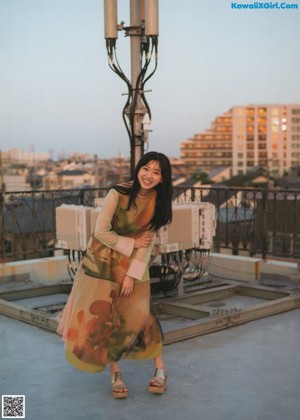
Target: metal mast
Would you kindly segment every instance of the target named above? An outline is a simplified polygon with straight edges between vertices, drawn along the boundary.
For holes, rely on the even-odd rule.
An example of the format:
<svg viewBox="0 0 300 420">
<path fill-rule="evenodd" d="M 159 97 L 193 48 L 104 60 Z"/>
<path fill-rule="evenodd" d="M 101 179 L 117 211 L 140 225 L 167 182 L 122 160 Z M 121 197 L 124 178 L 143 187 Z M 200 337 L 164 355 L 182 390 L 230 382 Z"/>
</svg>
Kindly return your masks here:
<svg viewBox="0 0 300 420">
<path fill-rule="evenodd" d="M 157 67 L 158 23 L 158 0 L 130 0 L 130 26 L 124 26 L 124 22 L 117 24 L 117 0 L 104 0 L 105 38 L 110 68 L 120 77 L 125 81 L 128 91 L 128 96 L 122 114 L 130 142 L 130 172 L 132 177 L 136 164 L 143 155 L 148 139 L 148 135 L 151 118 L 151 112 L 145 97 L 145 84 L 154 73 Z M 125 31 L 125 36 L 129 36 L 131 41 L 131 79 L 129 80 L 122 70 L 118 62 L 116 54 L 116 44 L 118 36 L 118 31 Z M 149 66 L 153 56 L 154 54 L 154 67 L 149 72 Z"/>
</svg>

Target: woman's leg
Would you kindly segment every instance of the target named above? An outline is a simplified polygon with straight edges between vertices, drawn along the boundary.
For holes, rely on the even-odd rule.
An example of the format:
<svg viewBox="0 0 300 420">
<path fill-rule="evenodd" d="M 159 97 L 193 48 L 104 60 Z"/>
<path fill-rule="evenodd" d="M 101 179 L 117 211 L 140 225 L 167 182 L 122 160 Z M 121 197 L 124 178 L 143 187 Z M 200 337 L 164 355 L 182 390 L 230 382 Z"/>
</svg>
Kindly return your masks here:
<svg viewBox="0 0 300 420">
<path fill-rule="evenodd" d="M 165 369 L 162 353 L 158 357 L 154 358 L 154 364 L 156 369 L 161 369 L 165 370 Z"/>
<path fill-rule="evenodd" d="M 116 398 L 126 398 L 128 393 L 128 390 L 125 384 L 122 374 L 121 370 L 117 362 L 114 362 L 110 364 L 110 368 L 112 381 L 112 387 L 113 397 Z"/>
<path fill-rule="evenodd" d="M 158 357 L 154 358 L 155 371 L 153 377 L 150 381 L 150 385 L 148 389 L 150 392 L 157 393 L 164 393 L 166 386 L 167 376 L 165 367 L 163 359 L 162 352 Z"/>
</svg>

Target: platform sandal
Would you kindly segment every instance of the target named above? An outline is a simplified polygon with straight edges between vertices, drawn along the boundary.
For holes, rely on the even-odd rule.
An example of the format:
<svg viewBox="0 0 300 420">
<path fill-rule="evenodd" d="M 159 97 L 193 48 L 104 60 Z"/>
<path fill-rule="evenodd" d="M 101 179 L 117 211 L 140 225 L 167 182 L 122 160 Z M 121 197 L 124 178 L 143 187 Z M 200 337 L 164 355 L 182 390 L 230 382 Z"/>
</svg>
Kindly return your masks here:
<svg viewBox="0 0 300 420">
<path fill-rule="evenodd" d="M 128 391 L 123 378 L 122 372 L 118 371 L 120 372 L 115 372 L 111 373 L 112 388 L 112 392 L 113 398 L 127 398 L 128 394 Z M 116 384 L 117 381 L 119 381 L 119 384 Z"/>
<path fill-rule="evenodd" d="M 150 382 L 150 384 L 147 391 L 157 394 L 162 394 L 165 392 L 166 388 L 167 377 L 166 373 L 164 369 L 156 368 L 153 377 Z"/>
</svg>

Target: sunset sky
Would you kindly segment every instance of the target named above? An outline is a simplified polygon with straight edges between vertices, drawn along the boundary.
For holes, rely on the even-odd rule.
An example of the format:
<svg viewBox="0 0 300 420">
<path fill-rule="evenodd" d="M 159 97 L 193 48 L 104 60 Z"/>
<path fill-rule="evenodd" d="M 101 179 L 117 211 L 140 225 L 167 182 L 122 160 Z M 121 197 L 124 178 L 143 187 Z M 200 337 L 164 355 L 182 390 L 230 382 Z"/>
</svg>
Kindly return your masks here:
<svg viewBox="0 0 300 420">
<path fill-rule="evenodd" d="M 64 149 L 67 154 L 76 151 L 107 158 L 119 155 L 129 156 L 129 141 L 121 115 L 125 100 L 126 84 L 108 68 L 104 36 L 103 0 L 0 0 L 0 149 L 5 150 L 16 148 L 46 152 L 51 148 L 57 155 Z M 178 158 L 180 142 L 208 128 L 215 117 L 227 111 L 234 105 L 288 103 L 300 103 L 300 83 L 299 79 L 300 59 L 300 3 L 292 0 L 288 4 L 298 5 L 298 9 L 235 9 L 230 0 L 159 0 L 159 58 L 157 71 L 145 87 L 152 91 L 146 94 L 152 113 L 152 131 L 149 138 L 149 150 L 157 150 Z M 130 79 L 129 54 L 130 40 L 120 32 L 117 47 L 118 58 L 121 66 Z M 118 21 L 122 20 L 129 26 L 129 0 L 119 0 Z M 255 3 L 246 0 L 234 4 Z"/>
</svg>

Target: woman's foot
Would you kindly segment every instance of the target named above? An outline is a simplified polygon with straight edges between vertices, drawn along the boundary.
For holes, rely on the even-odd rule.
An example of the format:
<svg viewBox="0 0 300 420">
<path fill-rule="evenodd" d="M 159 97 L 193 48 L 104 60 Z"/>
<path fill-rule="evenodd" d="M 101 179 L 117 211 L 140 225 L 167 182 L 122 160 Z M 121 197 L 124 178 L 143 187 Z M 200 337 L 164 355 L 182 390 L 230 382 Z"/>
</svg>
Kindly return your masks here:
<svg viewBox="0 0 300 420">
<path fill-rule="evenodd" d="M 128 390 L 125 384 L 121 370 L 116 372 L 111 372 L 112 388 L 112 392 L 113 398 L 127 398 L 128 394 Z"/>
<path fill-rule="evenodd" d="M 150 384 L 148 388 L 148 391 L 153 393 L 160 394 L 164 393 L 166 389 L 166 387 L 167 377 L 165 369 L 160 368 L 156 368 L 153 377 L 150 382 Z"/>
</svg>

